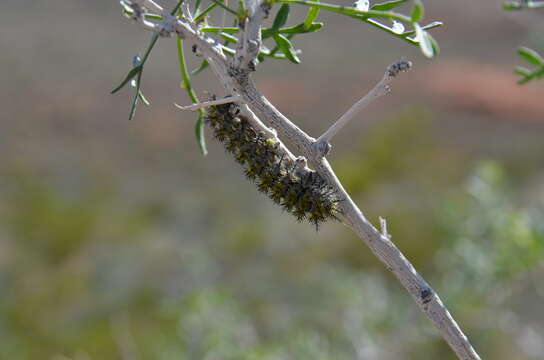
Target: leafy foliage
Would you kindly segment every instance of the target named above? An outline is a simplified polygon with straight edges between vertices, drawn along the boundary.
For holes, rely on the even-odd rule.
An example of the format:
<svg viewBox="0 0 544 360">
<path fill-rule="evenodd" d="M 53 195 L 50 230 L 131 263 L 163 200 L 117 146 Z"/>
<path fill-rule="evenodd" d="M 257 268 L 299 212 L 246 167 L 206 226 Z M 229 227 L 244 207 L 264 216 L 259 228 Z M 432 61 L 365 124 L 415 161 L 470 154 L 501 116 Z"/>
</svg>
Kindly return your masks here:
<svg viewBox="0 0 544 360">
<path fill-rule="evenodd" d="M 534 66 L 533 69 L 529 69 L 519 66 L 514 69 L 514 72 L 521 77 L 518 81 L 519 84 L 524 84 L 532 80 L 544 77 L 544 58 L 535 50 L 525 47 L 520 47 L 518 50 L 518 54 L 521 58 L 529 63 L 529 64 Z M 512 1 L 503 3 L 503 9 L 510 11 L 512 10 L 535 9 L 540 9 L 544 8 L 544 1 L 525 0 L 521 1 Z"/>
<path fill-rule="evenodd" d="M 145 201 L 134 201 L 129 208 L 110 187 L 94 185 L 69 195 L 39 177 L 20 175 L 5 179 L 12 192 L 0 206 L 0 211 L 10 217 L 0 219 L 3 234 L 0 288 L 4 296 L 0 299 L 2 344 L 0 358 L 13 359 L 65 358 L 116 359 L 128 349 L 140 359 L 198 359 L 209 358 L 263 360 L 284 359 L 351 359 L 361 356 L 383 359 L 405 359 L 416 357 L 448 358 L 449 350 L 442 344 L 420 340 L 431 331 L 399 286 L 389 283 L 385 269 L 375 263 L 353 238 L 337 227 L 321 237 L 285 221 L 277 222 L 266 214 L 266 222 L 242 214 L 229 218 L 234 211 L 242 212 L 245 205 L 218 210 L 218 205 L 230 201 L 212 196 L 185 197 L 183 207 L 174 195 L 159 205 Z M 515 359 L 529 359 L 512 340 L 521 326 L 529 326 L 534 315 L 517 311 L 515 302 L 520 300 L 521 288 L 541 275 L 544 258 L 544 229 L 541 223 L 543 206 L 519 205 L 510 185 L 513 175 L 496 162 L 487 161 L 475 166 L 462 185 L 448 186 L 426 198 L 429 188 L 425 183 L 414 186 L 417 205 L 435 200 L 424 214 L 405 198 L 398 198 L 380 211 L 388 212 L 395 239 L 409 238 L 403 244 L 412 258 L 433 275 L 432 282 L 455 308 L 477 343 L 486 345 L 485 354 L 496 359 L 513 358 L 502 352 L 501 343 L 518 354 Z M 403 120 L 388 130 L 380 148 L 377 140 L 366 157 L 372 159 L 373 171 L 359 170 L 366 184 L 373 183 L 373 190 L 364 193 L 378 193 L 385 179 L 415 182 L 436 175 L 443 157 L 425 158 L 429 149 L 424 144 L 417 154 L 392 155 L 402 163 L 391 164 L 389 152 L 410 127 L 419 126 L 413 133 L 427 138 L 417 115 L 407 126 Z M 196 229 L 196 234 L 180 235 L 179 225 Z M 217 215 L 210 219 L 193 213 L 212 211 Z M 278 238 L 278 227 L 289 236 Z M 190 226 L 196 219 L 201 230 Z M 542 298 L 534 298 L 537 307 Z M 503 337 L 501 331 L 512 331 Z"/>
<path fill-rule="evenodd" d="M 538 53 L 534 50 L 525 47 L 521 47 L 518 51 L 519 56 L 530 64 L 537 67 L 535 67 L 531 70 L 524 67 L 519 66 L 515 68 L 515 73 L 521 76 L 521 78 L 517 83 L 524 84 L 534 79 L 538 79 L 544 76 L 544 58 Z"/>
<path fill-rule="evenodd" d="M 324 24 L 316 21 L 320 11 L 327 11 L 350 17 L 366 23 L 420 48 L 425 56 L 431 58 L 439 54 L 439 46 L 428 31 L 443 24 L 436 21 L 424 25 L 420 24 L 424 17 L 424 8 L 421 0 L 415 0 L 408 16 L 393 11 L 408 2 L 408 0 L 395 0 L 370 4 L 368 0 L 363 7 L 356 3 L 354 7 L 341 6 L 317 1 L 293 0 L 267 0 L 266 4 L 272 8 L 276 3 L 281 4 L 273 20 L 272 27 L 262 27 L 262 39 L 274 41 L 271 49 L 263 43 L 258 54 L 258 61 L 263 62 L 268 58 L 282 60 L 286 59 L 295 64 L 301 64 L 300 53 L 293 44 L 293 37 L 319 31 Z M 243 1 L 238 1 L 238 9 L 234 9 L 224 0 L 210 0 L 206 8 L 201 0 L 194 2 L 193 13 L 193 22 L 199 25 L 199 30 L 222 44 L 221 48 L 226 55 L 231 56 L 236 52 L 229 44 L 235 44 L 239 41 L 236 36 L 239 32 L 238 24 L 248 16 Z M 158 38 L 158 34 L 154 34 L 143 58 L 138 60 L 122 82 L 111 93 L 116 93 L 129 82 L 137 89 L 128 118 L 133 119 L 137 105 L 140 100 L 148 104 L 140 89 L 142 75 L 145 63 Z M 178 56 L 183 87 L 194 104 L 198 101 L 189 76 L 198 74 L 208 67 L 207 61 L 203 60 L 198 68 L 188 72 L 187 63 L 180 39 L 178 43 Z M 298 5 L 310 7 L 303 21 L 296 25 L 288 25 L 291 13 L 291 5 Z M 206 155 L 206 149 L 203 130 L 203 113 L 199 112 L 195 133 L 201 152 Z M 223 19 L 229 14 L 235 26 L 227 26 L 223 23 L 214 25 L 210 24 L 213 14 L 218 11 L 224 12 Z M 136 16 L 135 12 L 130 6 L 130 0 L 122 0 L 125 14 L 130 17 Z M 154 22 L 163 20 L 161 15 L 143 13 L 143 18 Z M 170 13 L 175 16 L 183 16 L 179 10 L 183 0 L 181 0 Z"/>
<path fill-rule="evenodd" d="M 510 1 L 503 3 L 503 9 L 508 10 L 521 10 L 527 8 L 527 9 L 531 9 L 544 8 L 544 1 L 532 0 L 523 0 L 519 1 Z"/>
</svg>

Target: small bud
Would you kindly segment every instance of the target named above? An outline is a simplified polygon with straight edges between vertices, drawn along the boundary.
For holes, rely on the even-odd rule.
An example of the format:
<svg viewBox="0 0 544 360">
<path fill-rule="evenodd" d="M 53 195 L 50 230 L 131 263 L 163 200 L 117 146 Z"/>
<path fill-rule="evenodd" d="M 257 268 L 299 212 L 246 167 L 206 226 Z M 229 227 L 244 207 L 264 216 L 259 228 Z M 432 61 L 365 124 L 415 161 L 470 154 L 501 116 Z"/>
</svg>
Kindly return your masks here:
<svg viewBox="0 0 544 360">
<path fill-rule="evenodd" d="M 409 71 L 412 67 L 412 62 L 409 61 L 404 59 L 402 59 L 397 62 L 389 66 L 387 72 L 388 70 L 388 76 L 392 77 L 396 77 L 400 72 L 405 72 Z"/>
</svg>

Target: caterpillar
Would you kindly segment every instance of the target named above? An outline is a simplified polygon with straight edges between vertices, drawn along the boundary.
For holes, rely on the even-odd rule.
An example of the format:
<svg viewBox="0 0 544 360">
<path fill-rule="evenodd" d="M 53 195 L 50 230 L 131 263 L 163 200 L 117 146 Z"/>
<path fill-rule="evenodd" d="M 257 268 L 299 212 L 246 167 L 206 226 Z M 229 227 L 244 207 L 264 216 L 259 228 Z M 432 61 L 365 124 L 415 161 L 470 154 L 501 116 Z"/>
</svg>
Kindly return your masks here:
<svg viewBox="0 0 544 360">
<path fill-rule="evenodd" d="M 239 105 L 228 103 L 208 107 L 205 118 L 205 123 L 211 127 L 216 138 L 243 168 L 247 178 L 256 183 L 258 190 L 266 195 L 275 203 L 281 206 L 288 212 L 294 215 L 298 221 L 308 221 L 318 229 L 319 224 L 329 219 L 338 220 L 338 216 L 341 212 L 338 206 L 340 199 L 334 189 L 316 172 L 306 167 L 306 161 L 302 156 L 294 161 L 288 160 L 279 151 L 279 141 L 265 136 L 264 132 L 255 129 L 247 118 L 240 114 Z"/>
</svg>

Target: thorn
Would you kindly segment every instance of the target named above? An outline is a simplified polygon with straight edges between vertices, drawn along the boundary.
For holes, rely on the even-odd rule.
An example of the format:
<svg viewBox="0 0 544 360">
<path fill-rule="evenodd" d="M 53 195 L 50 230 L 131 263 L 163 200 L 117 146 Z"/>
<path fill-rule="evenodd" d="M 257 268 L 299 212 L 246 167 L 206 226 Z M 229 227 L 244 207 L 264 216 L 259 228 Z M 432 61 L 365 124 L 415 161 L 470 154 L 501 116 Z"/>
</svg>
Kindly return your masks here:
<svg viewBox="0 0 544 360">
<path fill-rule="evenodd" d="M 387 228 L 387 223 L 385 219 L 381 217 L 379 217 L 380 225 L 380 231 L 382 235 L 383 236 L 389 240 L 391 239 L 391 235 L 388 233 Z"/>
</svg>

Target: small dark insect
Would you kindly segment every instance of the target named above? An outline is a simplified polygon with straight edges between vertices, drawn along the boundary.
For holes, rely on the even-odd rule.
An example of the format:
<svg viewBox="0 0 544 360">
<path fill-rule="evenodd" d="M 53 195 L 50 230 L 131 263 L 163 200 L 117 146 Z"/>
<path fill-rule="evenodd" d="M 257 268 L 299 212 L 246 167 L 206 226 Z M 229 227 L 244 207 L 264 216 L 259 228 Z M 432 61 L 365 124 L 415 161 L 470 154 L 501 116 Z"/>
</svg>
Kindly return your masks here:
<svg viewBox="0 0 544 360">
<path fill-rule="evenodd" d="M 232 154 L 237 162 L 243 167 L 247 178 L 255 182 L 259 191 L 264 193 L 276 203 L 292 214 L 300 221 L 305 220 L 315 225 L 317 230 L 319 224 L 329 219 L 337 220 L 340 213 L 338 206 L 340 200 L 337 194 L 319 174 L 305 166 L 305 158 L 300 158 L 296 161 L 286 161 L 284 155 L 280 153 L 278 141 L 267 137 L 253 127 L 247 118 L 239 114 L 239 109 L 237 105 L 229 103 L 210 107 L 207 112 L 205 121 L 213 129 L 215 138 L 224 144 L 226 151 Z"/>
</svg>

